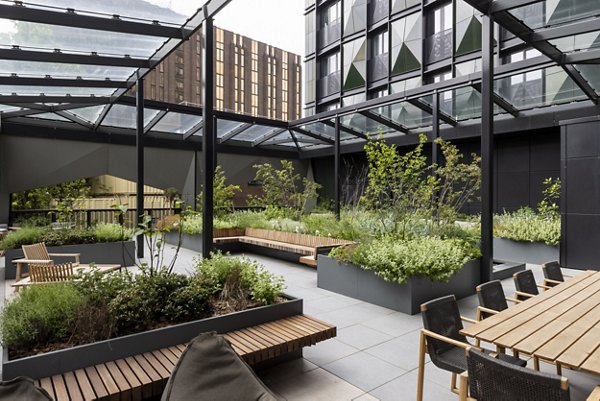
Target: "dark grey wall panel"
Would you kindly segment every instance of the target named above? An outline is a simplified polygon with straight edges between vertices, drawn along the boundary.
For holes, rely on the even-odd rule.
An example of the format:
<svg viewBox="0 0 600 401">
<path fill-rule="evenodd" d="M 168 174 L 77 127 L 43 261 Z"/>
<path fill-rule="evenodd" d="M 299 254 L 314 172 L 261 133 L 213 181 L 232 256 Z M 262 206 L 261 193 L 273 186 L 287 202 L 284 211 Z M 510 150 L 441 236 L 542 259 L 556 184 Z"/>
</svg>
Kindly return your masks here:
<svg viewBox="0 0 600 401">
<path fill-rule="evenodd" d="M 562 144 L 561 152 L 562 204 L 561 208 L 562 228 L 561 253 L 561 265 L 572 268 L 600 270 L 600 138 L 600 121 L 584 120 L 582 121 L 566 121 L 562 128 L 561 135 Z"/>
</svg>

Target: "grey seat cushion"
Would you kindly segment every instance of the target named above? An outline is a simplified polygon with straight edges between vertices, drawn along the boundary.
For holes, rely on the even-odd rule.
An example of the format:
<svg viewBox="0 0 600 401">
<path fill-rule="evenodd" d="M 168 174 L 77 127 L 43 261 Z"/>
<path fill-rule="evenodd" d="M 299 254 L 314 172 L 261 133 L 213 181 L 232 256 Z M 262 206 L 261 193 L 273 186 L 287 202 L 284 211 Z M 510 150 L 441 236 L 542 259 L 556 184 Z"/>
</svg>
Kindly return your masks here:
<svg viewBox="0 0 600 401">
<path fill-rule="evenodd" d="M 224 337 L 215 333 L 204 333 L 192 340 L 180 358 L 172 373 L 160 401 L 191 401 L 195 400 L 228 401 L 281 401 L 261 381 L 254 372 L 239 356 L 232 348 Z"/>
<path fill-rule="evenodd" d="M 5 401 L 23 400 L 32 401 L 53 401 L 53 399 L 44 389 L 36 387 L 32 379 L 25 377 L 17 377 L 17 378 L 7 381 L 0 382 L 0 400 Z"/>
</svg>

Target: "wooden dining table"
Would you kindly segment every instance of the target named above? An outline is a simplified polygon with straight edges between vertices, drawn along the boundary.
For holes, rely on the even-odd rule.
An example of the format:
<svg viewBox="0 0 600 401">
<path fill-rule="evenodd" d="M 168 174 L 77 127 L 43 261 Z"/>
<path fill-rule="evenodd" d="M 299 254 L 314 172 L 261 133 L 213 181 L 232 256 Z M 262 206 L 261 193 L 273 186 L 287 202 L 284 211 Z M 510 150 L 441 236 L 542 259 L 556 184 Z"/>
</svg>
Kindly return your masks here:
<svg viewBox="0 0 600 401">
<path fill-rule="evenodd" d="M 556 365 L 559 373 L 562 366 L 600 375 L 600 271 L 586 271 L 542 293 L 461 330 L 463 335 L 496 345 L 498 351 L 503 352 L 508 349 L 532 356 L 535 368 L 539 369 L 539 360 L 545 361 Z"/>
</svg>

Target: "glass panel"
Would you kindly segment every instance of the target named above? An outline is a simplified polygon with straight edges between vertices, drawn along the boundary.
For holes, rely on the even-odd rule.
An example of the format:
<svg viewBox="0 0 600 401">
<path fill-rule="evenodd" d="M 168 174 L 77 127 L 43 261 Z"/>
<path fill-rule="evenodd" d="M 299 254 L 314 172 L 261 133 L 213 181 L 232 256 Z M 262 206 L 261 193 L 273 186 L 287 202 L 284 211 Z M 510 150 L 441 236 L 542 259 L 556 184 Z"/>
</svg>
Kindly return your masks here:
<svg viewBox="0 0 600 401">
<path fill-rule="evenodd" d="M 69 110 L 67 112 L 84 119 L 94 124 L 98 119 L 107 106 L 106 104 L 101 106 L 94 106 L 82 108 L 77 109 Z"/>
<path fill-rule="evenodd" d="M 288 140 L 292 143 L 294 143 L 291 135 L 288 130 L 285 132 L 280 134 L 261 144 L 262 145 L 268 145 L 273 143 L 271 142 L 274 142 L 284 140 Z M 284 145 L 282 144 L 276 144 L 279 145 Z"/>
<path fill-rule="evenodd" d="M 422 22 L 421 13 L 419 12 L 393 22 L 392 23 L 392 74 L 399 74 L 415 70 L 421 68 L 422 56 L 422 31 L 421 26 Z"/>
<path fill-rule="evenodd" d="M 367 96 L 363 93 L 359 93 L 361 94 L 347 96 L 342 99 L 342 107 L 344 107 L 360 103 L 365 101 Z"/>
<path fill-rule="evenodd" d="M 364 30 L 366 26 L 367 4 L 367 0 L 343 0 L 344 16 L 344 29 L 343 31 L 345 36 Z"/>
<path fill-rule="evenodd" d="M 13 106 L 5 105 L 1 105 L 0 103 L 0 112 L 7 112 L 14 111 L 23 110 L 23 108 Z"/>
<path fill-rule="evenodd" d="M 69 95 L 78 96 L 87 95 L 85 96 L 93 95 L 101 97 L 105 96 L 109 96 L 115 92 L 115 88 L 96 88 L 74 87 L 55 87 L 51 86 L 43 87 L 38 86 L 12 85 L 0 85 L 0 95 L 7 95 L 15 94 L 22 95 L 39 95 L 43 94 L 49 96 L 62 96 Z"/>
<path fill-rule="evenodd" d="M 119 104 L 114 104 L 111 108 L 101 125 L 122 128 L 136 129 L 136 108 L 132 106 L 128 106 Z M 145 109 L 144 116 L 144 127 L 159 113 L 159 110 Z"/>
<path fill-rule="evenodd" d="M 311 54 L 315 52 L 316 42 L 316 29 L 315 12 L 314 10 L 305 15 L 305 55 Z"/>
<path fill-rule="evenodd" d="M 455 55 L 460 55 L 469 53 L 481 49 L 482 31 L 481 15 L 477 10 L 470 6 L 462 0 L 458 0 L 456 4 L 455 42 Z"/>
<path fill-rule="evenodd" d="M 598 4 L 597 0 L 545 0 L 528 6 L 519 7 L 509 11 L 514 16 L 533 29 L 565 23 L 584 18 L 594 16 L 598 14 Z"/>
<path fill-rule="evenodd" d="M 319 48 L 325 47 L 339 39 L 341 35 L 341 1 L 336 1 L 322 10 L 320 13 L 320 28 L 318 32 Z"/>
<path fill-rule="evenodd" d="M 460 63 L 455 64 L 455 76 L 458 77 L 464 76 L 476 73 L 481 71 L 482 67 L 481 58 L 477 58 L 479 59 L 471 60 L 466 62 Z"/>
<path fill-rule="evenodd" d="M 38 119 L 50 120 L 54 121 L 71 122 L 68 119 L 54 113 L 42 113 L 40 114 L 33 115 L 28 117 L 32 117 Z"/>
<path fill-rule="evenodd" d="M 304 67 L 305 82 L 304 90 L 304 94 L 305 104 L 311 103 L 315 101 L 316 83 L 316 63 L 314 58 L 306 61 Z"/>
<path fill-rule="evenodd" d="M 334 127 L 325 124 L 321 122 L 318 122 L 307 125 L 300 127 L 310 132 L 327 138 L 334 139 L 335 135 L 335 131 Z M 352 135 L 341 130 L 340 135 L 340 139 L 356 138 Z"/>
<path fill-rule="evenodd" d="M 366 81 L 366 41 L 364 37 L 344 44 L 343 49 L 343 55 L 344 59 L 343 68 L 343 89 L 348 90 L 359 87 L 364 86 Z"/>
<path fill-rule="evenodd" d="M 282 129 L 269 126 L 258 125 L 254 125 L 243 131 L 241 134 L 240 134 L 232 138 L 234 140 L 249 141 L 253 141 L 264 135 L 269 134 Z"/>
<path fill-rule="evenodd" d="M 420 86 L 422 81 L 421 82 L 421 77 L 411 78 L 406 80 L 398 81 L 391 84 L 391 93 L 395 94 L 396 93 L 403 93 L 407 90 L 413 89 Z"/>
<path fill-rule="evenodd" d="M 186 133 L 201 122 L 203 117 L 194 115 L 172 112 L 168 112 L 150 131 L 156 131 L 180 134 Z"/>
<path fill-rule="evenodd" d="M 0 33 L 0 43 L 7 45 L 16 45 L 24 47 L 32 47 L 46 49 L 59 49 L 66 51 L 83 52 L 87 54 L 94 52 L 101 54 L 123 55 L 127 54 L 133 57 L 149 58 L 165 42 L 167 38 L 111 32 L 51 25 L 4 19 L 0 19 L 0 24 L 8 29 Z"/>
<path fill-rule="evenodd" d="M 402 102 L 396 104 L 380 107 L 372 111 L 409 129 L 431 125 L 432 117 L 420 109 L 407 102 Z"/>
<path fill-rule="evenodd" d="M 495 81 L 495 91 L 510 103 L 519 109 L 525 109 L 570 102 L 584 99 L 588 99 L 579 88 L 566 73 L 561 67 L 551 67 L 541 70 L 532 71 L 524 74 L 518 74 L 504 78 Z"/>
<path fill-rule="evenodd" d="M 131 76 L 136 70 L 135 68 L 83 65 L 79 65 L 56 63 L 37 62 L 4 60 L 0 60 L 0 72 L 4 75 L 17 74 L 21 76 L 43 77 L 49 75 L 55 78 L 75 78 L 79 77 L 91 79 L 103 79 L 107 78 L 117 80 L 124 80 Z"/>
<path fill-rule="evenodd" d="M 347 127 L 359 132 L 370 136 L 377 137 L 380 133 L 384 134 L 394 132 L 396 131 L 392 129 L 383 124 L 373 120 L 363 115 L 358 113 L 353 114 L 344 116 L 340 118 L 341 124 Z"/>
<path fill-rule="evenodd" d="M 594 89 L 595 89 L 596 93 L 600 94 L 600 66 L 596 65 L 574 65 L 579 70 L 582 75 Z"/>
<path fill-rule="evenodd" d="M 402 11 L 408 8 L 421 4 L 421 0 L 393 0 L 392 5 L 392 13 L 396 13 L 400 11 Z"/>
<path fill-rule="evenodd" d="M 589 32 L 591 33 L 581 34 L 548 41 L 563 53 L 565 53 L 582 50 L 587 50 L 596 48 L 600 48 L 600 32 Z"/>
<path fill-rule="evenodd" d="M 217 136 L 218 138 L 222 138 L 224 136 L 228 133 L 244 124 L 236 121 L 224 120 L 219 119 L 217 122 Z"/>
<path fill-rule="evenodd" d="M 70 0 L 32 0 L 23 3 L 29 6 L 33 4 L 41 6 L 57 8 L 72 8 L 77 10 L 77 13 L 84 14 L 97 13 L 104 14 L 109 18 L 116 14 L 122 17 L 130 17 L 130 19 L 158 20 L 164 23 L 180 25 L 184 24 L 188 18 L 198 9 L 202 7 L 204 1 L 197 0 L 177 1 L 123 1 L 119 2 L 113 1 L 92 1 Z M 4 3 L 15 3 L 12 1 L 1 1 Z"/>
</svg>

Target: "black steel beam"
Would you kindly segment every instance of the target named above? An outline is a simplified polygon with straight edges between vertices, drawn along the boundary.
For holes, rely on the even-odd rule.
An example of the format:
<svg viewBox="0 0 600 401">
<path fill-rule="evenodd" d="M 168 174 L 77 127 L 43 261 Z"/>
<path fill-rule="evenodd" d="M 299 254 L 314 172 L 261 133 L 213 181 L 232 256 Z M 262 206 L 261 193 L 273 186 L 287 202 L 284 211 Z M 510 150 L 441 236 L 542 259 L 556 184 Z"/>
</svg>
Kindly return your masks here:
<svg viewBox="0 0 600 401">
<path fill-rule="evenodd" d="M 252 147 L 256 147 L 269 140 L 279 135 L 287 130 L 288 129 L 282 129 L 266 134 L 252 142 Z M 290 134 L 293 135 L 293 131 L 290 131 Z"/>
<path fill-rule="evenodd" d="M 358 112 L 366 117 L 386 126 L 387 127 L 399 132 L 406 133 L 404 134 L 408 134 L 411 132 L 407 128 L 399 124 L 381 116 L 371 111 L 362 111 Z"/>
<path fill-rule="evenodd" d="M 74 79 L 68 79 L 47 77 L 43 78 L 33 77 L 11 76 L 10 77 L 0 76 L 0 85 L 12 85 L 17 86 L 21 85 L 26 86 L 53 87 L 74 87 L 97 88 L 127 88 L 127 81 L 118 81 L 106 79 L 97 80 L 95 79 L 84 79 L 80 78 Z"/>
<path fill-rule="evenodd" d="M 494 81 L 494 52 L 493 17 L 483 14 L 482 39 L 482 76 L 481 83 L 482 105 L 481 128 L 481 170 L 482 174 L 481 195 L 481 251 L 482 255 L 481 276 L 481 281 L 486 282 L 491 279 L 493 268 L 493 193 L 494 183 L 493 179 L 494 153 L 493 97 Z"/>
<path fill-rule="evenodd" d="M 223 9 L 227 5 L 232 1 L 230 0 L 208 0 L 205 5 L 203 11 L 204 19 L 213 18 L 217 15 L 217 13 Z"/>
<path fill-rule="evenodd" d="M 88 129 L 93 129 L 93 124 L 90 122 L 80 117 L 66 111 L 62 111 L 58 110 L 60 111 L 55 111 L 55 115 L 56 114 L 71 121 L 84 127 Z"/>
<path fill-rule="evenodd" d="M 166 110 L 162 110 L 150 121 L 146 125 L 144 129 L 144 133 L 147 133 L 151 131 L 162 119 L 169 111 L 168 109 L 164 109 Z"/>
<path fill-rule="evenodd" d="M 144 189 L 144 101 L 143 78 L 138 81 L 138 90 L 136 94 L 137 101 L 136 112 L 136 144 L 137 166 L 137 170 L 136 174 L 137 178 L 136 187 L 136 207 L 137 225 L 141 224 L 143 221 L 144 208 L 145 204 Z M 137 258 L 144 258 L 145 240 L 144 235 L 140 234 L 137 238 Z"/>
<path fill-rule="evenodd" d="M 193 136 L 201 130 L 202 130 L 204 125 L 204 121 L 202 121 L 196 125 L 189 130 L 185 133 L 183 135 L 183 140 L 187 140 L 189 138 Z"/>
<path fill-rule="evenodd" d="M 27 50 L 16 48 L 10 49 L 0 49 L 0 59 L 7 60 L 27 61 L 74 64 L 110 66 L 119 67 L 142 68 L 150 68 L 150 64 L 148 60 L 144 59 L 139 59 L 127 57 L 102 56 L 94 54 L 79 54 L 65 53 L 58 51 L 46 51 L 48 52 Z"/>
<path fill-rule="evenodd" d="M 341 164 L 340 148 L 341 144 L 341 137 L 340 133 L 341 125 L 340 118 L 336 116 L 335 121 L 335 132 L 334 155 L 334 212 L 337 220 L 340 220 L 341 212 L 341 196 L 340 192 L 341 188 L 340 182 Z"/>
<path fill-rule="evenodd" d="M 223 143 L 233 138 L 242 133 L 253 126 L 253 124 L 251 123 L 245 123 L 240 126 L 235 128 L 228 132 L 220 138 L 219 143 Z"/>
<path fill-rule="evenodd" d="M 345 126 L 341 123 L 340 128 L 341 130 L 356 137 L 367 140 L 370 138 L 367 135 L 352 128 Z M 335 128 L 335 123 L 330 120 L 322 120 L 320 122 L 328 126 Z"/>
<path fill-rule="evenodd" d="M 315 134 L 309 131 L 299 127 L 291 127 L 292 130 L 302 134 L 322 141 L 325 143 L 330 144 L 334 144 L 335 141 L 333 139 L 321 136 L 322 135 Z"/>
<path fill-rule="evenodd" d="M 499 95 L 494 91 L 492 95 L 494 103 L 503 109 L 514 117 L 519 117 L 519 110 L 514 107 L 514 106 Z M 472 87 L 481 93 L 482 91 L 481 87 L 481 83 L 475 83 Z"/>
<path fill-rule="evenodd" d="M 77 103 L 93 104 L 94 105 L 109 104 L 113 98 L 105 96 L 100 97 L 92 96 L 56 96 L 52 95 L 48 96 L 43 95 L 35 96 L 27 95 L 23 96 L 17 95 L 0 95 L 0 104 L 17 104 L 15 105 L 26 103 L 68 103 L 72 104 Z"/>
<path fill-rule="evenodd" d="M 565 64 L 600 64 L 600 49 L 591 49 L 581 52 L 577 52 L 569 54 L 566 54 L 563 56 Z"/>
<path fill-rule="evenodd" d="M 495 14 L 499 12 L 506 11 L 514 8 L 526 6 L 532 4 L 539 3 L 540 0 L 495 0 L 487 5 L 491 14 Z M 485 1 L 480 2 L 485 4 Z"/>
<path fill-rule="evenodd" d="M 418 99 L 412 99 L 407 102 L 431 115 L 433 115 L 433 108 L 429 105 Z M 458 125 L 458 122 L 453 117 L 449 116 L 445 113 L 439 111 L 439 119 L 445 123 L 450 125 L 454 127 Z"/>
<path fill-rule="evenodd" d="M 301 148 L 299 144 L 298 140 L 295 133 L 291 131 L 288 131 L 293 140 L 294 143 L 296 147 L 298 152 L 300 153 L 301 152 Z"/>
<path fill-rule="evenodd" d="M 600 18 L 593 18 L 570 23 L 548 28 L 540 29 L 533 32 L 527 37 L 526 43 L 529 43 L 533 45 L 534 42 L 539 42 L 587 33 L 591 32 L 600 31 Z"/>
<path fill-rule="evenodd" d="M 285 143 L 294 142 L 298 148 L 298 140 L 292 136 L 291 138 L 279 139 L 274 140 L 263 143 L 263 146 L 266 146 L 277 145 Z M 318 140 L 314 139 L 304 139 L 300 141 L 304 143 L 317 144 L 322 144 L 322 142 Z"/>
<path fill-rule="evenodd" d="M 97 30 L 107 32 L 114 32 L 150 36 L 180 38 L 184 37 L 181 28 L 171 26 L 161 25 L 157 22 L 153 22 L 147 23 L 121 19 L 119 16 L 113 16 L 113 18 L 99 17 L 91 15 L 77 14 L 77 10 L 67 9 L 61 12 L 29 7 L 15 4 L 16 5 L 0 5 L 0 14 L 3 18 L 29 22 L 77 28 Z"/>
<path fill-rule="evenodd" d="M 203 229 L 202 242 L 202 256 L 205 258 L 210 258 L 213 247 L 213 185 L 215 165 L 214 164 L 214 154 L 216 131 L 216 121 L 214 117 L 214 41 L 213 21 L 210 17 L 204 20 L 202 28 L 202 95 L 204 130 L 202 139 L 203 147 L 203 207 L 202 212 L 203 220 L 202 225 Z"/>
</svg>

